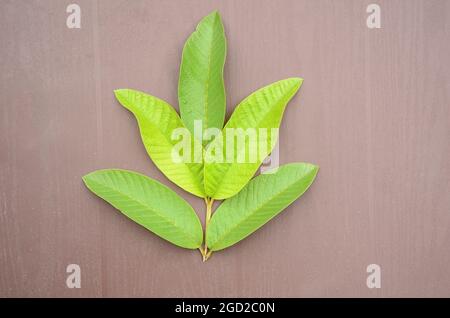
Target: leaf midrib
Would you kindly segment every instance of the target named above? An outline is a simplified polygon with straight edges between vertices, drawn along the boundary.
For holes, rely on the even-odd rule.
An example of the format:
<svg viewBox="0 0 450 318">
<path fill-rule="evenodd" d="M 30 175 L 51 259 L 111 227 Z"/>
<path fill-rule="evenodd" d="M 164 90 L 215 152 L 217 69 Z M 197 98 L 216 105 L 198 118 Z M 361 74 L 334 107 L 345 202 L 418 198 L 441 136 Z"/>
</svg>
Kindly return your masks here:
<svg viewBox="0 0 450 318">
<path fill-rule="evenodd" d="M 212 32 L 209 41 L 208 59 L 207 74 L 207 79 L 205 84 L 204 99 L 205 100 L 204 107 L 204 112 L 205 120 L 203 124 L 203 129 L 209 128 L 208 114 L 209 100 L 208 101 L 209 95 L 209 88 L 212 70 L 211 65 L 212 49 L 215 36 L 217 32 L 216 28 L 218 21 L 218 20 L 215 16 L 214 18 L 212 28 Z"/>
<path fill-rule="evenodd" d="M 208 117 L 208 109 L 209 103 L 208 99 L 209 95 L 209 84 L 211 76 L 211 65 L 212 45 L 215 32 L 214 27 L 215 21 L 213 24 L 213 29 L 212 34 L 210 39 L 210 43 L 208 53 L 208 58 L 207 75 L 207 79 L 205 83 L 204 98 L 204 113 L 205 119 L 203 125 L 203 129 L 207 128 L 209 126 Z"/>
<path fill-rule="evenodd" d="M 129 196 L 118 190 L 117 189 L 95 180 L 91 179 L 91 182 L 96 184 L 98 187 L 99 185 L 109 189 L 113 192 L 117 193 L 129 200 L 137 203 L 148 210 L 154 212 L 154 214 L 167 221 L 180 231 L 181 233 L 186 235 L 187 237 L 191 239 L 194 244 L 197 244 L 196 240 L 187 232 L 183 231 L 182 227 L 177 226 L 175 222 L 169 218 L 168 218 L 163 215 L 162 215 L 155 210 L 149 207 L 149 206 L 142 202 Z M 146 225 L 144 227 L 148 229 Z M 132 218 L 127 215 L 127 217 Z"/>
</svg>

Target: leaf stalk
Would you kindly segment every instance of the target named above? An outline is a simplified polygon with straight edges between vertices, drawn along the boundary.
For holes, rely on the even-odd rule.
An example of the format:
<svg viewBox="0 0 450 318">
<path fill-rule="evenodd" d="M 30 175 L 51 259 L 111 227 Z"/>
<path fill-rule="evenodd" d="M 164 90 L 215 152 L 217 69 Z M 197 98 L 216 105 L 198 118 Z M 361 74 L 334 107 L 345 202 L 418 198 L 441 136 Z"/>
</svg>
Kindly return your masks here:
<svg viewBox="0 0 450 318">
<path fill-rule="evenodd" d="M 205 262 L 211 256 L 212 252 L 211 249 L 209 252 L 207 246 L 206 239 L 206 235 L 208 226 L 211 219 L 212 213 L 212 209 L 214 201 L 215 200 L 209 197 L 207 197 L 203 200 L 205 201 L 206 209 L 205 222 L 204 237 L 204 241 L 203 250 L 200 246 L 200 251 L 203 257 L 203 261 Z"/>
</svg>

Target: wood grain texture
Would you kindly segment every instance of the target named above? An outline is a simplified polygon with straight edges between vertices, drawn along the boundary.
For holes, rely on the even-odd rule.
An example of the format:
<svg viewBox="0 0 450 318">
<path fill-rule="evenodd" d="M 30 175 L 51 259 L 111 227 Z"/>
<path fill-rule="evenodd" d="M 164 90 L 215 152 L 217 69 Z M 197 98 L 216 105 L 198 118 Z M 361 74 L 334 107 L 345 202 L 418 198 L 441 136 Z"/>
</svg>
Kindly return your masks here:
<svg viewBox="0 0 450 318">
<path fill-rule="evenodd" d="M 373 1 L 287 1 L 111 1 L 77 1 L 82 11 L 81 29 L 67 29 L 65 1 L 4 1 L 0 3 L 1 46 L 0 77 L 0 296 L 76 297 L 127 296 L 180 296 L 331 297 L 450 296 L 450 59 L 450 1 L 378 1 L 382 10 L 382 29 L 366 28 L 366 6 Z M 117 103 L 112 90 L 119 88 L 134 88 L 157 96 L 177 107 L 178 71 L 183 44 L 198 21 L 214 9 L 220 10 L 229 42 L 225 75 L 228 117 L 236 104 L 255 89 L 282 78 L 297 76 L 306 79 L 298 95 L 289 104 L 281 128 L 280 163 L 303 161 L 316 163 L 322 168 L 310 191 L 269 224 L 236 246 L 216 254 L 205 264 L 197 251 L 180 250 L 136 225 L 90 193 L 82 184 L 81 176 L 98 168 L 121 168 L 139 171 L 168 185 L 189 201 L 203 218 L 203 202 L 170 184 L 147 157 L 134 118 Z M 366 288 L 366 265 L 378 263 L 382 270 L 382 289 Z M 81 289 L 66 288 L 66 266 L 72 262 L 81 265 Z"/>
</svg>

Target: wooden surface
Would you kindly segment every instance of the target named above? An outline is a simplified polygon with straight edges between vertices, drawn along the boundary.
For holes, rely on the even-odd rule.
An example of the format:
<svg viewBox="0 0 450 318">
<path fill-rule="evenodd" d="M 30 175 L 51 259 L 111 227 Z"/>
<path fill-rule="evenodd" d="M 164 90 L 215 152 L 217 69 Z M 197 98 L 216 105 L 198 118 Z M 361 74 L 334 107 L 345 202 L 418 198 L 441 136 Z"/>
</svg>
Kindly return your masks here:
<svg viewBox="0 0 450 318">
<path fill-rule="evenodd" d="M 81 29 L 66 28 L 66 1 L 0 1 L 1 46 L 0 77 L 0 296 L 184 296 L 286 296 L 290 297 L 317 296 L 450 296 L 450 140 L 450 1 L 376 1 L 381 7 L 382 29 L 368 29 L 366 7 L 372 1 L 100 1 L 76 0 L 81 8 Z M 241 243 L 214 255 L 207 263 L 202 263 L 198 251 L 179 250 L 122 216 L 83 187 L 81 176 L 95 169 L 114 167 L 140 171 L 169 185 L 190 202 L 203 218 L 203 202 L 169 183 L 146 155 L 134 118 L 116 102 L 112 90 L 118 88 L 137 88 L 166 100 L 177 108 L 178 71 L 183 44 L 199 20 L 214 9 L 220 9 L 229 43 L 225 73 L 229 116 L 235 105 L 255 89 L 282 78 L 299 75 L 306 81 L 287 109 L 281 128 L 280 162 L 306 161 L 321 165 L 318 178 L 309 191 L 273 221 Z M 366 288 L 366 266 L 372 263 L 381 265 L 382 289 Z M 81 289 L 66 288 L 66 265 L 73 263 L 81 265 Z"/>
</svg>

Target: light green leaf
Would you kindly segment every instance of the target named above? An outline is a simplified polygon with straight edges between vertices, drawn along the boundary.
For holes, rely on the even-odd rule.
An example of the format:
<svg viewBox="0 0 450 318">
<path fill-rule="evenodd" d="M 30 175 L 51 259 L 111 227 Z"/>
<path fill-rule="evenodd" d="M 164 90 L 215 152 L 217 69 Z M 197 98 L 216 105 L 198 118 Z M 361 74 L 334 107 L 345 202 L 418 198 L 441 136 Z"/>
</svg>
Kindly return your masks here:
<svg viewBox="0 0 450 318">
<path fill-rule="evenodd" d="M 176 245 L 184 248 L 195 249 L 201 246 L 202 240 L 202 229 L 200 221 L 191 206 L 173 191 L 160 183 L 145 176 L 134 172 L 123 170 L 112 169 L 110 170 L 98 170 L 84 176 L 83 179 L 87 187 L 94 193 L 115 207 L 132 220 L 164 239 Z"/>
<path fill-rule="evenodd" d="M 206 236 L 207 247 L 214 251 L 224 249 L 240 241 L 255 231 L 274 217 L 304 193 L 312 183 L 318 171 L 318 167 L 314 165 L 306 163 L 293 163 L 279 167 L 276 173 L 259 175 L 251 181 L 235 196 L 223 202 L 215 212 L 208 226 Z"/>
<path fill-rule="evenodd" d="M 219 13 L 215 11 L 201 20 L 196 29 L 187 40 L 183 49 L 179 80 L 178 92 L 181 117 L 186 127 L 194 134 L 194 120 L 201 120 L 203 131 L 212 127 L 222 129 L 224 121 L 226 106 L 226 99 L 223 75 L 223 71 L 226 53 L 226 41 L 223 27 Z"/>
<path fill-rule="evenodd" d="M 222 162 L 205 162 L 204 173 L 205 180 L 204 181 L 206 194 L 215 199 L 226 199 L 238 193 L 253 176 L 264 159 L 273 149 L 277 136 L 272 136 L 269 131 L 273 128 L 279 128 L 285 107 L 289 101 L 295 94 L 300 87 L 303 80 L 299 78 L 290 78 L 276 82 L 264 87 L 253 93 L 241 102 L 236 108 L 230 119 L 225 126 L 222 132 L 223 138 L 216 138 L 207 147 L 213 147 L 217 146 L 223 149 L 224 159 Z M 260 128 L 266 128 L 268 131 L 267 146 L 264 151 L 258 151 L 258 156 L 257 160 L 248 160 L 243 163 L 236 160 L 241 153 L 254 153 L 255 149 L 250 149 L 244 144 L 236 142 L 234 152 L 233 160 L 225 160 L 227 150 L 225 141 L 229 133 L 228 128 L 255 129 L 257 138 L 262 139 Z"/>
<path fill-rule="evenodd" d="M 137 91 L 129 89 L 120 89 L 114 91 L 116 97 L 120 103 L 134 114 L 138 122 L 142 139 L 145 147 L 148 153 L 155 164 L 170 180 L 185 190 L 199 197 L 205 197 L 203 182 L 203 164 L 200 159 L 197 164 L 192 156 L 190 162 L 175 162 L 172 156 L 172 151 L 178 142 L 172 139 L 172 134 L 176 128 L 184 128 L 183 123 L 173 108 L 166 102 L 150 95 Z M 191 138 L 192 155 L 195 147 L 203 147 L 195 138 Z"/>
</svg>

